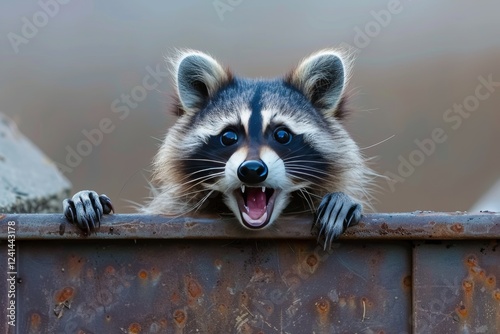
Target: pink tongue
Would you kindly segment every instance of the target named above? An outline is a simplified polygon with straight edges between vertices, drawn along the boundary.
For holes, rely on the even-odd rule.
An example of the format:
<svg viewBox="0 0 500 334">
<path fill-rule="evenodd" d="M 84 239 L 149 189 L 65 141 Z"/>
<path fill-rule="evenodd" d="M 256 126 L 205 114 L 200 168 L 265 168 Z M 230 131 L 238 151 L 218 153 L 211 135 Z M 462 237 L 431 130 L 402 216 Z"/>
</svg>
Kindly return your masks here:
<svg viewBox="0 0 500 334">
<path fill-rule="evenodd" d="M 267 208 L 266 201 L 266 193 L 262 192 L 261 188 L 253 188 L 247 187 L 247 202 L 248 214 L 252 220 L 258 219 L 263 216 Z"/>
</svg>

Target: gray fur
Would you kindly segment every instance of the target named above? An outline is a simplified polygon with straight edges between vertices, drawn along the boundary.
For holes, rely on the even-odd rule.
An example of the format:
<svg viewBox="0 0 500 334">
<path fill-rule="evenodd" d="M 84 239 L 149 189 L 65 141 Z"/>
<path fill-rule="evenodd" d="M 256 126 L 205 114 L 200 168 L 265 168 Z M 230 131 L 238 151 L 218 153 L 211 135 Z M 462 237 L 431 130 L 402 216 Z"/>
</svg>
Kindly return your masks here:
<svg viewBox="0 0 500 334">
<path fill-rule="evenodd" d="M 198 51 L 188 51 L 181 53 L 173 60 L 175 84 L 180 104 L 180 118 L 168 131 L 153 163 L 156 195 L 140 210 L 145 213 L 164 214 L 174 216 L 207 212 L 223 203 L 246 228 L 269 226 L 299 198 L 315 214 L 320 240 L 326 247 L 350 225 L 356 224 L 360 219 L 363 205 L 369 204 L 369 187 L 376 174 L 369 168 L 358 147 L 340 122 L 346 85 L 349 75 L 349 58 L 334 50 L 323 50 L 306 58 L 285 78 L 271 80 L 236 78 L 211 57 Z M 265 187 L 268 204 L 264 206 L 269 212 L 249 222 L 243 215 L 242 199 L 246 195 L 240 187 Z M 258 184 L 247 185 L 237 178 L 237 169 L 250 157 L 260 159 L 269 169 L 269 176 Z M 289 149 L 273 139 L 275 129 L 288 129 L 294 138 Z M 237 132 L 239 140 L 235 146 L 224 148 L 218 140 L 227 130 Z M 69 217 L 75 218 L 70 211 Z"/>
</svg>

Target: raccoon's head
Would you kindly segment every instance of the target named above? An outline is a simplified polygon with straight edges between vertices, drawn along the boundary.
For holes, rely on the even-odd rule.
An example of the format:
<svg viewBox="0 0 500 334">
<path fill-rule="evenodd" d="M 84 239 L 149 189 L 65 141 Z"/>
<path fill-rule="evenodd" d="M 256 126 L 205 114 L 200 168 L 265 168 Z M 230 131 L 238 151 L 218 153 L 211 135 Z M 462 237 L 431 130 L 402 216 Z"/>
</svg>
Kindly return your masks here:
<svg viewBox="0 0 500 334">
<path fill-rule="evenodd" d="M 312 210 L 327 192 L 343 191 L 355 197 L 362 187 L 364 163 L 357 146 L 344 129 L 340 122 L 344 114 L 343 97 L 348 71 L 346 59 L 339 52 L 332 50 L 323 50 L 306 58 L 286 77 L 272 80 L 236 78 L 209 55 L 194 51 L 183 52 L 174 62 L 174 73 L 179 103 L 176 110 L 180 118 L 168 133 L 155 161 L 156 177 L 162 184 L 164 189 L 176 189 L 173 197 L 194 209 L 203 209 L 213 196 L 221 195 L 225 204 L 246 228 L 260 229 L 270 225 L 283 211 L 293 198 L 301 197 Z"/>
</svg>

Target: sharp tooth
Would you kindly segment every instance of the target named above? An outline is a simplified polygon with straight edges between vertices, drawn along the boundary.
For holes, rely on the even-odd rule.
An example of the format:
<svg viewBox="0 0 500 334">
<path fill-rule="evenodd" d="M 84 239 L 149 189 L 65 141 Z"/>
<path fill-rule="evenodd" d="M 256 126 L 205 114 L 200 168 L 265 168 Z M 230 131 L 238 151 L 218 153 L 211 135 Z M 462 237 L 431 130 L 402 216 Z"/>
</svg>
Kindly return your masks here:
<svg viewBox="0 0 500 334">
<path fill-rule="evenodd" d="M 241 185 L 241 190 L 243 194 L 245 191 L 245 185 Z"/>
<path fill-rule="evenodd" d="M 262 192 L 265 192 L 266 188 L 265 186 L 262 186 Z"/>
</svg>

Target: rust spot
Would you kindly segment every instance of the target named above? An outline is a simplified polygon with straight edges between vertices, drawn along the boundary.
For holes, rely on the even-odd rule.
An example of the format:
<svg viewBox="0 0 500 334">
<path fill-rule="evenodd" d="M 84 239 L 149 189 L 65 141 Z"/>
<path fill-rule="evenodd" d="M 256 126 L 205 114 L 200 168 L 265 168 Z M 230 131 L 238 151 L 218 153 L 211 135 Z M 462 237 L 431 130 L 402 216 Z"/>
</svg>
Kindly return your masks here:
<svg viewBox="0 0 500 334">
<path fill-rule="evenodd" d="M 227 306 L 224 304 L 219 304 L 218 307 L 218 312 L 222 315 L 226 315 L 228 311 Z"/>
<path fill-rule="evenodd" d="M 496 277 L 493 275 L 489 275 L 486 279 L 486 284 L 490 287 L 495 287 L 496 285 Z"/>
<path fill-rule="evenodd" d="M 41 316 L 37 313 L 32 313 L 30 317 L 30 324 L 31 328 L 36 328 L 40 327 L 41 323 Z"/>
<path fill-rule="evenodd" d="M 136 323 L 131 323 L 128 329 L 128 333 L 131 334 L 137 334 L 141 332 L 141 328 L 140 324 Z"/>
<path fill-rule="evenodd" d="M 493 295 L 496 300 L 500 302 L 500 289 L 495 289 L 497 290 L 493 291 Z"/>
<path fill-rule="evenodd" d="M 66 287 L 56 293 L 55 300 L 58 303 L 63 303 L 69 300 L 73 297 L 74 293 L 74 289 L 71 287 Z"/>
<path fill-rule="evenodd" d="M 457 314 L 462 318 L 467 317 L 468 313 L 467 308 L 463 304 L 459 306 L 456 310 Z"/>
<path fill-rule="evenodd" d="M 454 232 L 457 233 L 462 233 L 464 232 L 464 228 L 462 224 L 458 223 L 456 223 L 452 225 L 450 229 Z"/>
<path fill-rule="evenodd" d="M 146 270 L 141 269 L 138 274 L 138 277 L 141 279 L 146 279 L 148 278 L 148 274 Z"/>
<path fill-rule="evenodd" d="M 477 266 L 474 266 L 470 268 L 470 272 L 475 276 L 476 276 L 481 279 L 485 279 L 486 277 L 486 272 L 481 268 Z"/>
<path fill-rule="evenodd" d="M 319 261 L 316 255 L 314 254 L 312 254 L 308 256 L 306 260 L 307 265 L 311 267 L 315 267 L 318 263 Z"/>
<path fill-rule="evenodd" d="M 469 256 L 468 256 L 466 260 L 466 264 L 471 267 L 477 266 L 478 262 L 477 257 L 475 255 L 471 255 Z"/>
<path fill-rule="evenodd" d="M 181 300 L 181 296 L 180 295 L 177 291 L 173 293 L 170 299 L 172 303 L 177 304 L 179 304 Z"/>
<path fill-rule="evenodd" d="M 315 305 L 317 310 L 320 314 L 326 314 L 329 312 L 330 308 L 330 304 L 327 300 L 323 299 L 315 303 Z"/>
<path fill-rule="evenodd" d="M 412 285 L 412 280 L 411 275 L 408 275 L 404 277 L 403 282 L 403 286 L 406 288 L 411 289 Z"/>
<path fill-rule="evenodd" d="M 105 268 L 105 274 L 108 275 L 114 275 L 116 272 L 115 268 L 112 266 L 110 265 Z"/>
<path fill-rule="evenodd" d="M 163 329 L 167 328 L 168 323 L 167 319 L 163 318 L 161 319 L 160 319 L 159 323 L 162 329 L 163 327 Z"/>
<path fill-rule="evenodd" d="M 373 304 L 368 298 L 364 297 L 362 297 L 361 300 L 361 306 L 364 307 L 368 307 L 366 306 L 370 307 L 374 305 Z"/>
<path fill-rule="evenodd" d="M 74 289 L 70 287 L 66 287 L 61 290 L 56 292 L 54 297 L 56 302 L 56 304 L 53 310 L 55 315 L 59 318 L 63 317 L 64 309 L 69 309 L 71 306 L 71 300 L 73 299 L 74 295 Z"/>
<path fill-rule="evenodd" d="M 59 227 L 59 235 L 62 235 L 60 236 L 64 235 L 65 231 L 65 227 L 66 225 L 65 223 L 61 223 Z"/>
<path fill-rule="evenodd" d="M 473 282 L 468 280 L 465 280 L 462 285 L 463 285 L 463 289 L 464 287 L 465 292 L 470 293 L 472 290 L 474 286 Z"/>
<path fill-rule="evenodd" d="M 379 235 L 386 236 L 386 235 L 405 236 L 412 235 L 412 233 L 420 233 L 424 230 L 414 229 L 410 230 L 406 229 L 403 227 L 399 227 L 395 229 L 391 229 L 387 223 L 382 223 L 379 230 L 378 231 Z"/>
<path fill-rule="evenodd" d="M 183 310 L 176 310 L 173 315 L 174 320 L 176 325 L 180 327 L 184 327 L 185 324 L 187 319 L 187 315 L 185 311 Z"/>
<path fill-rule="evenodd" d="M 214 262 L 215 267 L 220 270 L 222 268 L 222 264 L 223 264 L 222 260 L 218 259 L 217 258 Z"/>
<path fill-rule="evenodd" d="M 355 309 L 356 307 L 356 303 L 355 296 L 352 295 L 347 298 L 347 306 L 351 309 Z"/>
<path fill-rule="evenodd" d="M 327 299 L 321 298 L 320 300 L 315 303 L 316 309 L 317 312 L 319 317 L 318 318 L 320 324 L 325 326 L 328 322 L 328 317 L 330 309 L 330 303 Z"/>
<path fill-rule="evenodd" d="M 188 297 L 191 299 L 195 299 L 199 298 L 202 294 L 202 289 L 200 285 L 197 281 L 190 277 L 186 277 L 186 288 L 188 293 Z"/>
</svg>

